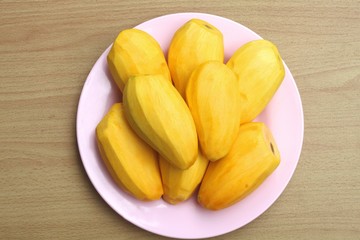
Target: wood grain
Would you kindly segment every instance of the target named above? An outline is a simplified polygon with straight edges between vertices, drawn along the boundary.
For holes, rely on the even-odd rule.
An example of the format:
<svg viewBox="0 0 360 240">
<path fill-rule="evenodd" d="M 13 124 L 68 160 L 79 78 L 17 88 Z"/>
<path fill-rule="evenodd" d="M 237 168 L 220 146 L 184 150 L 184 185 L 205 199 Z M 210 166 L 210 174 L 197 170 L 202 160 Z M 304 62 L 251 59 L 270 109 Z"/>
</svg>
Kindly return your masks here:
<svg viewBox="0 0 360 240">
<path fill-rule="evenodd" d="M 0 227 L 0 239 L 165 239 L 134 226 L 115 213 L 100 197 L 91 184 L 82 166 L 76 143 L 75 126 L 77 105 L 83 84 L 93 64 L 121 29 L 132 27 L 144 21 L 161 15 L 178 12 L 206 12 L 232 19 L 248 27 L 277 44 L 285 61 L 293 73 L 302 98 L 305 118 L 305 135 L 303 149 L 298 167 L 288 187 L 272 207 L 257 219 L 243 228 L 214 239 L 359 239 L 360 233 L 360 19 L 360 1 L 234 1 L 168 1 L 164 0 L 146 1 L 5 1 L 0 3 Z"/>
</svg>

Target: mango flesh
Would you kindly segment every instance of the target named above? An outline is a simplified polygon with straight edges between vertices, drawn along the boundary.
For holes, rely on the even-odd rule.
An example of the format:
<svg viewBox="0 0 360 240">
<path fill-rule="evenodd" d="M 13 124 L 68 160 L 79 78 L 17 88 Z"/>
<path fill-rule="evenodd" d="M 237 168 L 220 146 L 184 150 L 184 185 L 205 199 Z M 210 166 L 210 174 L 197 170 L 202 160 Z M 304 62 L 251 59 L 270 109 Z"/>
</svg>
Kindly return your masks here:
<svg viewBox="0 0 360 240">
<path fill-rule="evenodd" d="M 163 191 L 157 154 L 151 147 L 135 134 L 127 122 L 123 111 L 123 107 L 121 103 L 116 103 L 111 108 L 107 114 L 97 126 L 96 131 L 97 142 L 100 154 L 111 176 L 118 186 L 139 200 L 156 200 L 161 198 Z"/>
<path fill-rule="evenodd" d="M 155 200 L 161 198 L 172 204 L 176 204 L 189 198 L 202 181 L 197 200 L 203 207 L 214 210 L 226 208 L 241 200 L 257 188 L 279 165 L 280 157 L 276 144 L 269 130 L 263 123 L 249 123 L 261 113 L 278 89 L 285 75 L 285 69 L 279 53 L 275 45 L 265 40 L 257 40 L 249 42 L 238 49 L 226 64 L 222 64 L 224 57 L 223 37 L 221 32 L 209 23 L 198 19 L 191 19 L 176 32 L 171 42 L 168 53 L 168 65 L 159 44 L 153 37 L 143 31 L 135 29 L 128 29 L 121 32 L 116 39 L 107 57 L 110 72 L 119 89 L 124 93 L 124 104 L 115 104 L 97 127 L 96 134 L 99 151 L 110 174 L 119 187 L 140 200 Z M 171 83 L 173 79 L 177 92 Z M 186 99 L 188 108 L 182 98 Z"/>
<path fill-rule="evenodd" d="M 188 169 L 195 161 L 198 154 L 198 142 L 195 125 L 188 107 L 185 102 L 172 84 L 161 75 L 138 75 L 130 78 L 125 87 L 123 97 L 125 114 L 131 126 L 139 136 L 151 146 L 166 160 L 175 167 L 182 169 Z"/>
<path fill-rule="evenodd" d="M 239 93 L 237 80 L 235 75 L 230 68 L 221 62 L 213 61 L 209 61 L 197 66 L 191 76 L 186 91 L 186 99 L 195 123 L 201 148 L 205 156 L 211 161 L 215 161 L 225 156 L 230 150 L 238 134 L 240 126 L 241 108 L 241 98 Z"/>
<path fill-rule="evenodd" d="M 282 59 L 275 45 L 269 41 L 261 39 L 252 41 L 240 47 L 227 62 L 227 66 L 233 70 L 238 80 L 240 93 L 243 99 L 242 102 L 241 123 L 251 122 L 253 120 L 260 114 L 270 101 L 283 81 L 285 75 L 285 71 Z"/>
<path fill-rule="evenodd" d="M 202 206 L 208 209 L 215 210 L 223 209 L 232 205 L 244 198 L 253 191 L 276 169 L 280 162 L 280 154 L 274 139 L 270 131 L 263 123 L 255 122 L 243 124 L 240 128 L 240 132 L 232 148 L 227 156 L 215 162 L 210 163 L 206 172 L 199 190 L 198 201 Z"/>
<path fill-rule="evenodd" d="M 134 29 L 127 29 L 120 32 L 113 44 L 107 58 L 107 60 L 110 72 L 114 80 L 121 91 L 123 91 L 125 85 L 130 76 L 141 74 L 162 74 L 167 80 L 171 82 L 171 78 L 165 57 L 161 48 L 157 41 L 150 35 L 142 30 Z"/>
<path fill-rule="evenodd" d="M 187 83 L 193 70 L 199 65 L 207 61 L 214 60 L 223 62 L 224 58 L 224 46 L 222 33 L 208 22 L 198 19 L 191 19 L 178 29 L 171 41 L 168 52 L 168 64 L 173 81 L 176 88 L 179 91 L 183 98 L 185 98 L 185 94 Z"/>
<path fill-rule="evenodd" d="M 170 164 L 160 156 L 159 160 L 164 191 L 163 199 L 167 202 L 171 204 L 176 204 L 184 201 L 190 198 L 200 183 L 204 175 L 209 162 L 199 150 L 198 157 L 193 165 L 189 168 L 185 170 L 182 170 L 173 166 Z"/>
</svg>

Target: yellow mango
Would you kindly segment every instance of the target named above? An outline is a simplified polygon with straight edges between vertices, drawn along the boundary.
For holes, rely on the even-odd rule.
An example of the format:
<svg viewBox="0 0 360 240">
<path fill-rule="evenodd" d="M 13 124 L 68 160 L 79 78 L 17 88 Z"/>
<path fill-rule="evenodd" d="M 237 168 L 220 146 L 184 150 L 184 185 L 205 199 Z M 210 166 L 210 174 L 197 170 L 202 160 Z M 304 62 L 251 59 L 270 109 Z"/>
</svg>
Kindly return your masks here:
<svg viewBox="0 0 360 240">
<path fill-rule="evenodd" d="M 186 99 L 195 123 L 201 148 L 205 156 L 211 161 L 215 161 L 225 156 L 230 150 L 238 134 L 240 126 L 241 102 L 241 98 L 239 93 L 237 80 L 235 75 L 230 68 L 221 62 L 215 61 L 208 61 L 198 66 L 193 72 L 189 80 L 186 92 Z"/>
<path fill-rule="evenodd" d="M 116 103 L 111 108 L 107 114 L 97 126 L 96 131 L 97 142 L 100 154 L 110 174 L 118 186 L 139 200 L 156 200 L 161 198 L 163 191 L 159 166 L 158 161 L 157 154 L 152 148 L 136 135 L 127 122 L 123 111 L 123 107 L 121 103 Z"/>
<path fill-rule="evenodd" d="M 240 47 L 227 62 L 227 66 L 231 68 L 237 76 L 240 92 L 243 99 L 242 104 L 241 123 L 251 122 L 253 120 L 260 114 L 269 102 L 283 81 L 285 75 L 285 71 L 282 59 L 275 45 L 269 41 L 260 39 L 252 41 Z"/>
<path fill-rule="evenodd" d="M 223 35 L 218 29 L 207 22 L 199 19 L 191 19 L 179 28 L 174 35 L 171 41 L 168 52 L 168 64 L 174 85 L 183 97 L 185 98 L 186 85 L 193 70 L 200 64 L 210 60 L 215 60 L 223 62 L 224 58 L 224 50 Z"/>
<path fill-rule="evenodd" d="M 171 82 L 171 77 L 164 54 L 158 42 L 149 34 L 141 30 L 135 29 L 126 29 L 119 33 L 112 46 L 110 51 L 107 56 L 107 60 L 110 72 L 114 80 L 121 91 L 123 91 L 125 84 L 130 76 L 141 74 L 162 74 L 167 80 Z"/>
<path fill-rule="evenodd" d="M 280 154 L 274 139 L 270 131 L 264 123 L 256 122 L 252 123 L 247 123 L 242 125 L 238 136 L 228 155 L 218 161 L 210 163 L 204 177 L 198 193 L 198 202 L 204 207 L 213 210 L 219 210 L 231 206 L 245 197 L 253 191 L 276 169 L 280 162 Z"/>
<path fill-rule="evenodd" d="M 131 126 L 139 136 L 143 139 L 159 153 L 165 159 L 175 166 L 181 169 L 188 169 L 195 161 L 198 154 L 198 143 L 195 125 L 188 107 L 185 102 L 172 84 L 164 79 L 163 75 L 138 75 L 130 78 L 125 86 L 123 98 L 125 114 Z"/>
<path fill-rule="evenodd" d="M 171 204 L 176 204 L 180 202 L 184 201 L 190 198 L 200 183 L 204 175 L 209 162 L 199 151 L 197 159 L 193 165 L 189 168 L 185 170 L 182 170 L 171 165 L 168 161 L 164 160 L 161 156 L 159 160 L 163 185 L 164 192 L 163 199 Z"/>
</svg>

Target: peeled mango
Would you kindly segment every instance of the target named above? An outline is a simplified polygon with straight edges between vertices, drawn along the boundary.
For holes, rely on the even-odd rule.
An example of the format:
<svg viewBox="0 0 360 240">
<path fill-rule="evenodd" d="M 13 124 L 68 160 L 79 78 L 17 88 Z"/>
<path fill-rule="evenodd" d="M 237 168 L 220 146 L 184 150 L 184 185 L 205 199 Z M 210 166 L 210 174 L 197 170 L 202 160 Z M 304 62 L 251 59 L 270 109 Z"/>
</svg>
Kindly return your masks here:
<svg viewBox="0 0 360 240">
<path fill-rule="evenodd" d="M 123 91 L 125 84 L 130 76 L 141 74 L 162 74 L 165 78 L 171 82 L 171 77 L 164 54 L 158 42 L 149 34 L 141 30 L 135 29 L 127 29 L 120 32 L 113 44 L 107 58 L 107 60 L 110 72 L 114 80 L 121 91 Z"/>
<path fill-rule="evenodd" d="M 233 70 L 237 77 L 241 96 L 243 98 L 242 102 L 241 123 L 251 122 L 253 120 L 260 114 L 270 101 L 283 81 L 285 75 L 285 71 L 282 59 L 275 45 L 269 41 L 261 39 L 252 41 L 240 47 L 227 62 L 227 66 Z"/>
<path fill-rule="evenodd" d="M 186 99 L 195 123 L 201 148 L 205 156 L 211 161 L 215 161 L 225 156 L 230 150 L 238 134 L 240 126 L 241 108 L 241 97 L 239 93 L 238 84 L 236 77 L 232 70 L 221 62 L 215 61 L 209 61 L 200 65 L 196 68 L 190 77 L 186 91 Z"/>
<path fill-rule="evenodd" d="M 185 170 L 182 170 L 173 166 L 170 164 L 160 156 L 159 160 L 164 191 L 163 199 L 171 204 L 176 204 L 180 202 L 184 201 L 190 198 L 200 183 L 204 175 L 209 162 L 199 151 L 198 157 L 193 165 L 189 168 Z"/>
<path fill-rule="evenodd" d="M 198 140 L 195 125 L 188 107 L 183 99 L 172 84 L 165 79 L 163 75 L 140 75 L 131 77 L 128 81 L 124 89 L 123 98 L 125 114 L 131 126 L 139 136 L 157 151 L 166 160 L 175 167 L 182 169 L 187 169 L 194 163 L 198 155 Z"/>
<path fill-rule="evenodd" d="M 199 65 L 210 60 L 215 60 L 223 62 L 224 58 L 224 46 L 222 33 L 216 28 L 208 22 L 198 19 L 191 19 L 179 28 L 174 35 L 171 41 L 168 52 L 168 64 L 173 81 L 176 88 L 179 91 L 183 98 L 185 98 L 185 93 L 188 80 L 193 70 Z"/>
<path fill-rule="evenodd" d="M 135 134 L 127 122 L 123 111 L 123 107 L 121 103 L 115 103 L 98 125 L 96 131 L 97 142 L 100 154 L 110 174 L 118 186 L 139 200 L 155 200 L 160 199 L 163 194 L 163 190 L 157 155 L 153 149 Z"/>
<path fill-rule="evenodd" d="M 231 206 L 245 197 L 253 191 L 276 169 L 280 162 L 280 156 L 278 148 L 270 131 L 264 123 L 256 122 L 243 124 L 240 128 L 240 132 L 228 155 L 218 161 L 210 163 L 201 184 L 198 196 L 198 202 L 205 208 L 213 210 L 219 210 Z"/>
</svg>

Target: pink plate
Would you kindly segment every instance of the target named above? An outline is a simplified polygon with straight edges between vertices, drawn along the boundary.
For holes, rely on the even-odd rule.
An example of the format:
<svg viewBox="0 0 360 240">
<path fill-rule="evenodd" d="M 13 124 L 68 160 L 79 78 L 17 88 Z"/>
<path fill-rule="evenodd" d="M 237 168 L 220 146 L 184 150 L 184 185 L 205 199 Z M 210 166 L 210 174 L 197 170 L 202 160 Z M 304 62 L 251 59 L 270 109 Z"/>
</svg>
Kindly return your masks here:
<svg viewBox="0 0 360 240">
<path fill-rule="evenodd" d="M 298 163 L 302 146 L 304 129 L 302 105 L 299 93 L 294 80 L 289 70 L 286 66 L 286 76 L 281 86 L 272 100 L 256 121 L 264 121 L 272 131 L 278 145 L 282 159 L 281 163 L 274 173 L 257 189 L 242 201 L 226 209 L 219 211 L 209 211 L 199 206 L 194 197 L 183 203 L 173 206 L 161 200 L 150 202 L 139 201 L 126 194 L 115 185 L 102 162 L 97 149 L 95 138 L 95 129 L 97 125 L 113 103 L 120 101 L 120 93 L 112 81 L 107 68 L 106 57 L 110 48 L 110 46 L 100 57 L 93 67 L 84 85 L 79 102 L 77 116 L 77 142 L 84 167 L 93 185 L 105 201 L 119 214 L 127 220 L 143 229 L 160 235 L 177 238 L 205 238 L 224 234 L 239 228 L 252 221 L 269 208 L 281 194 L 290 180 Z M 159 17 L 143 23 L 135 27 L 149 33 L 158 41 L 165 52 L 175 31 L 184 23 L 191 18 L 200 18 L 216 26 L 224 35 L 226 61 L 235 50 L 248 41 L 261 38 L 257 34 L 236 22 L 217 16 L 199 13 L 179 13 Z"/>
</svg>

